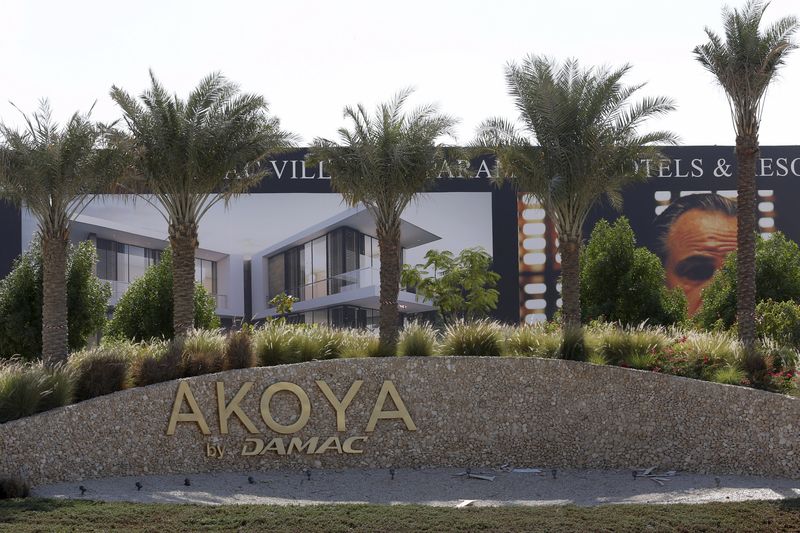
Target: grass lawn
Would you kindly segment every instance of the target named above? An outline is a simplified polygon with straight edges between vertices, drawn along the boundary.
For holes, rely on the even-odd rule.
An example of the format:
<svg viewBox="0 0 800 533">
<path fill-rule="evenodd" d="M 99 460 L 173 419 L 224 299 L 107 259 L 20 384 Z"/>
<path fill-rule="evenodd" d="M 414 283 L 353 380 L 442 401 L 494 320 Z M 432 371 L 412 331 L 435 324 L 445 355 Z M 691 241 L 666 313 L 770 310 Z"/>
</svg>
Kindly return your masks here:
<svg viewBox="0 0 800 533">
<path fill-rule="evenodd" d="M 0 531 L 28 532 L 39 531 L 151 531 L 158 532 L 199 531 L 415 531 L 634 531 L 800 531 L 800 499 L 767 502 L 719 503 L 696 505 L 612 505 L 588 508 L 569 506 L 470 508 L 461 509 L 420 506 L 352 505 L 290 506 L 257 506 L 253 505 L 213 506 L 158 504 L 109 503 L 67 500 L 27 499 L 0 502 Z"/>
</svg>

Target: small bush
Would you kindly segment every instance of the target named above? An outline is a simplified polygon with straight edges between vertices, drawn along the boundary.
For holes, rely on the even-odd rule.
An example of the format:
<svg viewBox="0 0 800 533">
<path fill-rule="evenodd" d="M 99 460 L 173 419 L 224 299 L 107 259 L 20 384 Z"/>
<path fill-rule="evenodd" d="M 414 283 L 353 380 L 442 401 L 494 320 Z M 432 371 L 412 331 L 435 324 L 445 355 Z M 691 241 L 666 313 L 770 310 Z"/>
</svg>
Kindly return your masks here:
<svg viewBox="0 0 800 533">
<path fill-rule="evenodd" d="M 30 486 L 23 480 L 17 477 L 0 477 L 0 500 L 4 499 L 27 498 L 30 494 Z"/>
<path fill-rule="evenodd" d="M 760 302 L 768 300 L 800 302 L 800 249 L 796 243 L 788 239 L 781 232 L 775 232 L 767 241 L 759 236 L 756 245 L 756 301 Z M 731 327 L 736 321 L 737 257 L 735 250 L 728 255 L 722 267 L 716 272 L 711 282 L 702 292 L 703 305 L 695 316 L 696 322 L 705 329 L 712 330 L 718 322 L 726 328 Z"/>
<path fill-rule="evenodd" d="M 584 361 L 590 356 L 591 352 L 587 342 L 587 337 L 585 328 L 573 328 L 565 329 L 562 334 L 562 340 L 558 355 L 561 359 L 577 361 Z"/>
<path fill-rule="evenodd" d="M 255 362 L 252 345 L 251 333 L 246 329 L 236 332 L 230 332 L 226 339 L 225 350 L 223 354 L 222 366 L 222 370 L 227 370 L 247 368 L 254 366 Z"/>
<path fill-rule="evenodd" d="M 428 323 L 412 322 L 405 327 L 400 335 L 398 343 L 398 356 L 431 356 L 434 354 L 436 345 L 436 332 Z"/>
<path fill-rule="evenodd" d="M 505 353 L 511 356 L 515 356 L 545 358 L 557 358 L 560 356 L 562 340 L 560 331 L 553 332 L 547 331 L 543 326 L 537 325 L 528 326 L 526 325 L 513 329 L 507 340 Z"/>
<path fill-rule="evenodd" d="M 481 356 L 501 356 L 503 339 L 500 326 L 497 322 L 485 320 L 470 322 L 458 321 L 446 327 L 441 344 L 440 349 L 442 355 Z"/>
<path fill-rule="evenodd" d="M 292 349 L 292 342 L 293 332 L 290 326 L 281 322 L 267 324 L 263 328 L 256 331 L 253 341 L 253 351 L 259 365 L 264 366 L 271 366 L 293 362 Z"/>
<path fill-rule="evenodd" d="M 606 357 L 599 351 L 591 351 L 587 357 L 586 362 L 597 365 L 608 365 L 608 361 Z"/>
<path fill-rule="evenodd" d="M 758 334 L 763 337 L 767 337 L 782 345 L 800 347 L 800 305 L 793 301 L 785 301 L 777 302 L 770 299 L 758 303 L 756 310 L 756 325 Z"/>
<path fill-rule="evenodd" d="M 25 363 L 19 360 L 11 360 L 0 364 L 0 423 L 6 422 L 72 403 L 72 383 L 70 374 L 63 367 L 47 368 L 41 363 Z"/>
<path fill-rule="evenodd" d="M 647 328 L 643 326 L 630 329 L 624 329 L 616 327 L 610 327 L 598 332 L 598 349 L 609 364 L 631 366 L 635 368 L 644 368 L 643 365 L 649 360 L 654 363 L 652 355 L 663 351 L 664 347 L 667 343 L 666 337 L 662 330 Z"/>
<path fill-rule="evenodd" d="M 367 331 L 351 330 L 336 330 L 341 339 L 341 357 L 346 358 L 379 357 L 380 349 L 379 340 L 378 336 L 373 333 Z"/>
<path fill-rule="evenodd" d="M 125 389 L 127 385 L 128 366 L 136 351 L 136 345 L 125 342 L 115 342 L 79 352 L 72 355 L 68 361 L 68 365 L 74 377 L 74 393 L 76 401 L 81 401 L 119 391 Z"/>
<path fill-rule="evenodd" d="M 733 366 L 726 366 L 716 370 L 713 375 L 711 381 L 722 384 L 741 385 L 746 379 L 746 373 L 740 369 Z"/>
<path fill-rule="evenodd" d="M 179 339 L 174 339 L 170 341 L 162 340 L 153 340 L 149 343 L 142 343 L 139 349 L 129 363 L 129 380 L 133 386 L 144 386 L 180 378 L 184 375 L 183 364 L 183 342 Z"/>
<path fill-rule="evenodd" d="M 646 320 L 651 324 L 666 325 L 685 322 L 687 314 L 687 305 L 685 297 L 680 289 L 668 290 L 665 286 L 665 273 L 660 259 L 646 248 L 637 247 L 634 233 L 626 217 L 620 217 L 612 224 L 605 220 L 600 220 L 593 229 L 588 244 L 581 253 L 580 264 L 580 288 L 583 320 L 587 322 L 599 318 L 627 325 L 636 324 Z"/>
<path fill-rule="evenodd" d="M 222 370 L 223 362 L 223 354 L 225 350 L 225 339 L 219 331 L 212 330 L 194 329 L 183 340 L 183 368 L 185 376 L 195 376 L 218 372 Z"/>
</svg>

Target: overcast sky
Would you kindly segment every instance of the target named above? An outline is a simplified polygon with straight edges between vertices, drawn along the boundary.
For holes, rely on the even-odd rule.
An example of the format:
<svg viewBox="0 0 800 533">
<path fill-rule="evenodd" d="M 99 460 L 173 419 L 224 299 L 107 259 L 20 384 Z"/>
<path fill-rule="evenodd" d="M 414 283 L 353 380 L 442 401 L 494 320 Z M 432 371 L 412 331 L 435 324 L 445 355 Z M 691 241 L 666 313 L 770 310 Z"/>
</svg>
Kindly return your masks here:
<svg viewBox="0 0 800 533">
<path fill-rule="evenodd" d="M 634 65 L 627 82 L 649 82 L 642 94 L 662 94 L 675 98 L 679 110 L 652 125 L 679 133 L 683 144 L 733 144 L 734 138 L 724 94 L 694 59 L 690 50 L 705 40 L 704 25 L 720 30 L 722 1 L 702 0 L 509 1 L 318 1 L 164 1 L 139 0 L 135 2 L 0 0 L 0 119 L 13 124 L 20 122 L 9 101 L 31 112 L 40 97 L 48 97 L 60 121 L 76 110 L 87 110 L 96 99 L 94 118 L 103 121 L 120 116 L 107 93 L 114 83 L 137 95 L 147 84 L 147 68 L 152 68 L 168 89 L 184 97 L 203 75 L 218 69 L 247 91 L 264 94 L 285 128 L 300 135 L 305 144 L 318 136 L 332 137 L 342 124 L 342 106 L 362 102 L 371 107 L 406 86 L 417 87 L 414 103 L 437 102 L 443 111 L 460 118 L 457 141 L 469 142 L 479 121 L 490 116 L 516 117 L 503 80 L 504 64 L 532 53 L 577 58 L 585 65 Z M 761 131 L 761 144 L 799 144 L 800 53 L 795 51 L 769 95 Z M 767 12 L 767 22 L 800 11 L 800 1 L 774 0 Z"/>
</svg>

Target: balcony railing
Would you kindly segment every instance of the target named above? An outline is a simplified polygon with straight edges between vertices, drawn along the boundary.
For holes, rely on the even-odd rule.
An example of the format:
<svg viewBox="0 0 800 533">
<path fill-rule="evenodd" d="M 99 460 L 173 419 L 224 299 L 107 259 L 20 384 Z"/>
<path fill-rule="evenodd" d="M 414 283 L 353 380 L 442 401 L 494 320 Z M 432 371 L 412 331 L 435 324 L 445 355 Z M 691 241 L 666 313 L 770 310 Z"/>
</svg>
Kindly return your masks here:
<svg viewBox="0 0 800 533">
<path fill-rule="evenodd" d="M 379 268 L 368 267 L 347 272 L 327 278 L 296 287 L 288 288 L 284 291 L 286 294 L 298 298 L 299 302 L 330 295 L 337 294 L 362 288 L 376 286 L 380 284 Z M 278 293 L 271 293 L 266 302 L 268 302 Z M 402 289 L 414 293 L 413 289 L 407 288 Z"/>
</svg>

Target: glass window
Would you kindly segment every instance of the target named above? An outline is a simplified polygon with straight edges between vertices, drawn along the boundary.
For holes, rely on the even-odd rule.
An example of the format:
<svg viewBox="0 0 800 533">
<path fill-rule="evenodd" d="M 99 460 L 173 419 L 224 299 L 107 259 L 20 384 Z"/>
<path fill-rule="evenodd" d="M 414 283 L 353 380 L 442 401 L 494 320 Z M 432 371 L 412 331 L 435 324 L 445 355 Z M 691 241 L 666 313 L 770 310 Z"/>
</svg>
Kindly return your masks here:
<svg viewBox="0 0 800 533">
<path fill-rule="evenodd" d="M 116 258 L 117 281 L 127 282 L 129 281 L 128 270 L 128 262 L 127 245 L 119 243 L 117 243 Z"/>
<path fill-rule="evenodd" d="M 328 312 L 326 308 L 321 310 L 316 310 L 312 312 L 312 322 L 316 324 L 320 324 L 327 325 L 328 323 Z"/>
<path fill-rule="evenodd" d="M 128 246 L 128 281 L 132 282 L 143 276 L 147 266 L 145 258 L 145 252 L 144 248 L 136 246 Z"/>
<path fill-rule="evenodd" d="M 216 294 L 216 262 L 206 260 L 202 260 L 202 285 L 212 294 Z"/>
<path fill-rule="evenodd" d="M 278 254 L 278 255 L 268 258 L 268 289 L 269 299 L 285 291 L 285 279 L 284 254 Z"/>
<path fill-rule="evenodd" d="M 313 289 L 313 297 L 315 298 L 327 295 L 327 248 L 326 237 L 321 237 L 314 240 L 312 244 L 313 262 L 313 278 L 314 282 Z"/>
<path fill-rule="evenodd" d="M 301 297 L 304 300 L 309 299 L 313 297 L 312 293 L 313 275 L 313 262 L 312 243 L 308 242 L 304 244 L 303 255 L 303 283 L 304 285 Z"/>
</svg>

